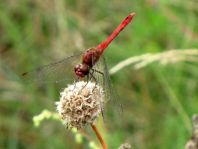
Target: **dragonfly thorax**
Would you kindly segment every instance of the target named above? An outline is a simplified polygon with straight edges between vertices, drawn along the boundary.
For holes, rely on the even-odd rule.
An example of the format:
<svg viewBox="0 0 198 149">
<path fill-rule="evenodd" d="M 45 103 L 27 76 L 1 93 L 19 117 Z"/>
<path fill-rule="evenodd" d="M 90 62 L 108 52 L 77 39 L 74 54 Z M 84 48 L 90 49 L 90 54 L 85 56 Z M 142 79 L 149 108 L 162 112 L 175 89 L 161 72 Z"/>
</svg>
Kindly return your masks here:
<svg viewBox="0 0 198 149">
<path fill-rule="evenodd" d="M 80 64 L 76 65 L 74 69 L 75 73 L 78 77 L 82 78 L 89 74 L 90 69 L 94 66 L 97 61 L 99 60 L 100 54 L 97 49 L 98 48 L 89 48 L 83 55 L 82 60 L 82 64 Z"/>
<path fill-rule="evenodd" d="M 97 48 L 89 48 L 84 54 L 83 56 L 82 63 L 88 65 L 90 67 L 91 67 L 99 60 L 100 54 L 101 53 L 99 53 Z"/>
</svg>

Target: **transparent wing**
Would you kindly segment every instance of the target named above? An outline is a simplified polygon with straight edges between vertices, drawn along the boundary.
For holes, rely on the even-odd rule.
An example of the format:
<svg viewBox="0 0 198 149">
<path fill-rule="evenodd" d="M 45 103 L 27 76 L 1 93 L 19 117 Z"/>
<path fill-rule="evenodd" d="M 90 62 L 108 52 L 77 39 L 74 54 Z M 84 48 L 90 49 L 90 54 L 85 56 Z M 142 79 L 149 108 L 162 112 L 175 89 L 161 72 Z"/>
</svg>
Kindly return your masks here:
<svg viewBox="0 0 198 149">
<path fill-rule="evenodd" d="M 102 75 L 99 73 L 95 72 L 94 75 L 95 76 L 97 81 L 103 86 L 105 94 L 105 99 L 107 103 L 107 105 L 105 106 L 109 107 L 104 109 L 111 109 L 113 110 L 115 114 L 120 116 L 123 112 L 123 108 L 121 103 L 118 99 L 118 96 L 111 82 L 110 76 L 108 70 L 107 64 L 104 56 L 101 56 L 100 60 L 98 62 L 94 68 L 94 69 L 103 73 Z M 107 111 L 108 113 L 109 111 L 109 110 Z M 106 116 L 106 111 L 105 113 Z"/>
<path fill-rule="evenodd" d="M 100 60 L 99 60 L 93 68 L 95 72 L 94 75 L 95 79 L 96 77 L 97 83 L 100 83 L 103 87 L 105 92 L 105 96 L 106 100 L 107 101 L 111 100 L 111 95 L 110 97 L 112 89 L 111 87 L 111 83 L 109 75 L 107 66 L 104 56 L 101 56 Z"/>
<path fill-rule="evenodd" d="M 31 71 L 22 73 L 22 78 L 25 82 L 32 83 L 36 83 L 41 84 L 50 82 L 54 83 L 58 83 L 63 81 L 74 80 L 75 75 L 74 72 L 74 68 L 76 64 L 81 63 L 81 57 L 82 53 L 80 53 L 63 59 L 53 63 L 39 67 Z"/>
</svg>

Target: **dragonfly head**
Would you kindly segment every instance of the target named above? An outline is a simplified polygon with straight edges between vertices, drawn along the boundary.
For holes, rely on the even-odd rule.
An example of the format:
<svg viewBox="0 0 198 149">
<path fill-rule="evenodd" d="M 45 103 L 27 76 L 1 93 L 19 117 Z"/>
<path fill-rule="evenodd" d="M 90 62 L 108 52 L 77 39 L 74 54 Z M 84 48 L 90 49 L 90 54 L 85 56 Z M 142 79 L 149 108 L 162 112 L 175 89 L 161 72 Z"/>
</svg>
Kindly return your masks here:
<svg viewBox="0 0 198 149">
<path fill-rule="evenodd" d="M 79 64 L 75 66 L 74 69 L 75 73 L 78 77 L 82 78 L 89 74 L 90 67 L 86 64 Z"/>
</svg>

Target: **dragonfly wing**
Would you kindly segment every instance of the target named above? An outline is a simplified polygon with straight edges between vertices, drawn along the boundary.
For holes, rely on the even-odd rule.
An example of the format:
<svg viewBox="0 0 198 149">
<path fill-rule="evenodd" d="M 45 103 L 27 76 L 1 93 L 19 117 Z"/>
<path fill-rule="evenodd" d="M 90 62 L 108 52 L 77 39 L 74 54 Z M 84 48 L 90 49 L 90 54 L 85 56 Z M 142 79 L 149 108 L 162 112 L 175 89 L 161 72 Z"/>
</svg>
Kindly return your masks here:
<svg viewBox="0 0 198 149">
<path fill-rule="evenodd" d="M 104 56 L 101 56 L 101 58 L 96 65 L 95 69 L 96 69 L 102 72 L 103 74 L 103 78 L 99 77 L 98 78 L 100 79 L 96 79 L 100 81 L 103 86 L 105 94 L 106 101 L 108 102 L 107 105 L 111 105 L 112 108 L 116 110 L 115 113 L 119 113 L 117 114 L 122 115 L 123 111 L 123 107 L 121 103 L 118 99 L 118 95 L 115 90 L 115 88 L 113 88 L 113 85 L 111 81 L 109 73 L 107 64 Z M 94 73 L 98 75 L 96 77 L 100 74 L 96 73 Z"/>
<path fill-rule="evenodd" d="M 75 65 L 79 63 L 81 60 L 81 53 L 63 59 L 56 62 L 45 65 L 37 68 L 32 71 L 28 72 L 24 72 L 22 75 L 23 80 L 30 83 L 36 83 L 40 84 L 52 82 L 53 83 L 57 83 L 63 81 L 74 79 L 75 74 L 74 73 L 74 69 Z"/>
<path fill-rule="evenodd" d="M 95 79 L 99 81 L 97 82 L 100 82 L 103 87 L 105 91 L 106 100 L 109 101 L 107 100 L 111 100 L 112 97 L 111 96 L 113 91 L 112 90 L 112 86 L 109 74 L 108 69 L 104 55 L 103 57 L 102 55 L 100 59 L 96 64 L 96 66 L 94 66 L 95 71 L 96 70 L 95 74 L 94 74 L 97 79 Z M 99 73 L 96 72 L 98 71 L 102 73 L 102 75 Z"/>
</svg>

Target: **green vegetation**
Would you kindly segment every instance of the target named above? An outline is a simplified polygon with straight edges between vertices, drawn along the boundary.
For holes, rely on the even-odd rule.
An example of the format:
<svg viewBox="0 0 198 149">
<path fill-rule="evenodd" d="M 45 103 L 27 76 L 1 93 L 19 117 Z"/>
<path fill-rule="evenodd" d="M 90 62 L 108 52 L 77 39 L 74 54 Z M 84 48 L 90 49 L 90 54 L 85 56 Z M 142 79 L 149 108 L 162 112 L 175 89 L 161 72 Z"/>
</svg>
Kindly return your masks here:
<svg viewBox="0 0 198 149">
<path fill-rule="evenodd" d="M 54 102 L 59 100 L 59 95 L 60 89 L 57 84 L 50 83 L 40 86 L 34 83 L 24 83 L 20 76 L 21 73 L 27 70 L 31 70 L 39 66 L 67 57 L 80 50 L 82 51 L 90 47 L 96 46 L 108 36 L 111 32 L 120 22 L 124 18 L 131 12 L 136 12 L 133 22 L 127 26 L 125 30 L 118 36 L 108 48 L 105 54 L 109 68 L 114 67 L 117 63 L 130 57 L 138 56 L 150 53 L 152 54 L 166 52 L 173 49 L 184 50 L 191 49 L 198 50 L 198 30 L 197 25 L 198 9 L 197 0 L 145 0 L 133 1 L 129 0 L 121 1 L 115 0 L 107 1 L 103 0 L 99 1 L 49 0 L 7 0 L 0 3 L 0 148 L 4 149 L 71 149 L 90 148 L 90 146 L 100 146 L 100 145 L 95 135 L 88 125 L 85 129 L 86 132 L 75 133 L 65 128 L 60 121 L 49 119 L 42 121 L 39 127 L 35 127 L 32 120 L 34 116 L 39 114 L 45 109 L 55 112 L 56 108 Z M 172 57 L 162 57 L 153 63 L 146 63 L 142 68 L 136 68 L 137 65 L 132 64 L 111 75 L 111 79 L 113 84 L 113 91 L 117 95 L 117 99 L 123 106 L 123 112 L 119 112 L 114 103 L 110 101 L 105 108 L 105 120 L 99 120 L 97 125 L 110 149 L 115 149 L 125 142 L 130 143 L 134 149 L 179 149 L 183 148 L 191 135 L 191 117 L 198 112 L 198 85 L 197 52 L 181 57 L 184 59 L 173 61 L 181 55 L 173 53 Z M 163 58 L 167 61 L 166 65 L 161 61 Z M 144 60 L 149 60 L 149 56 Z M 80 135 L 80 139 L 75 139 Z"/>
</svg>

